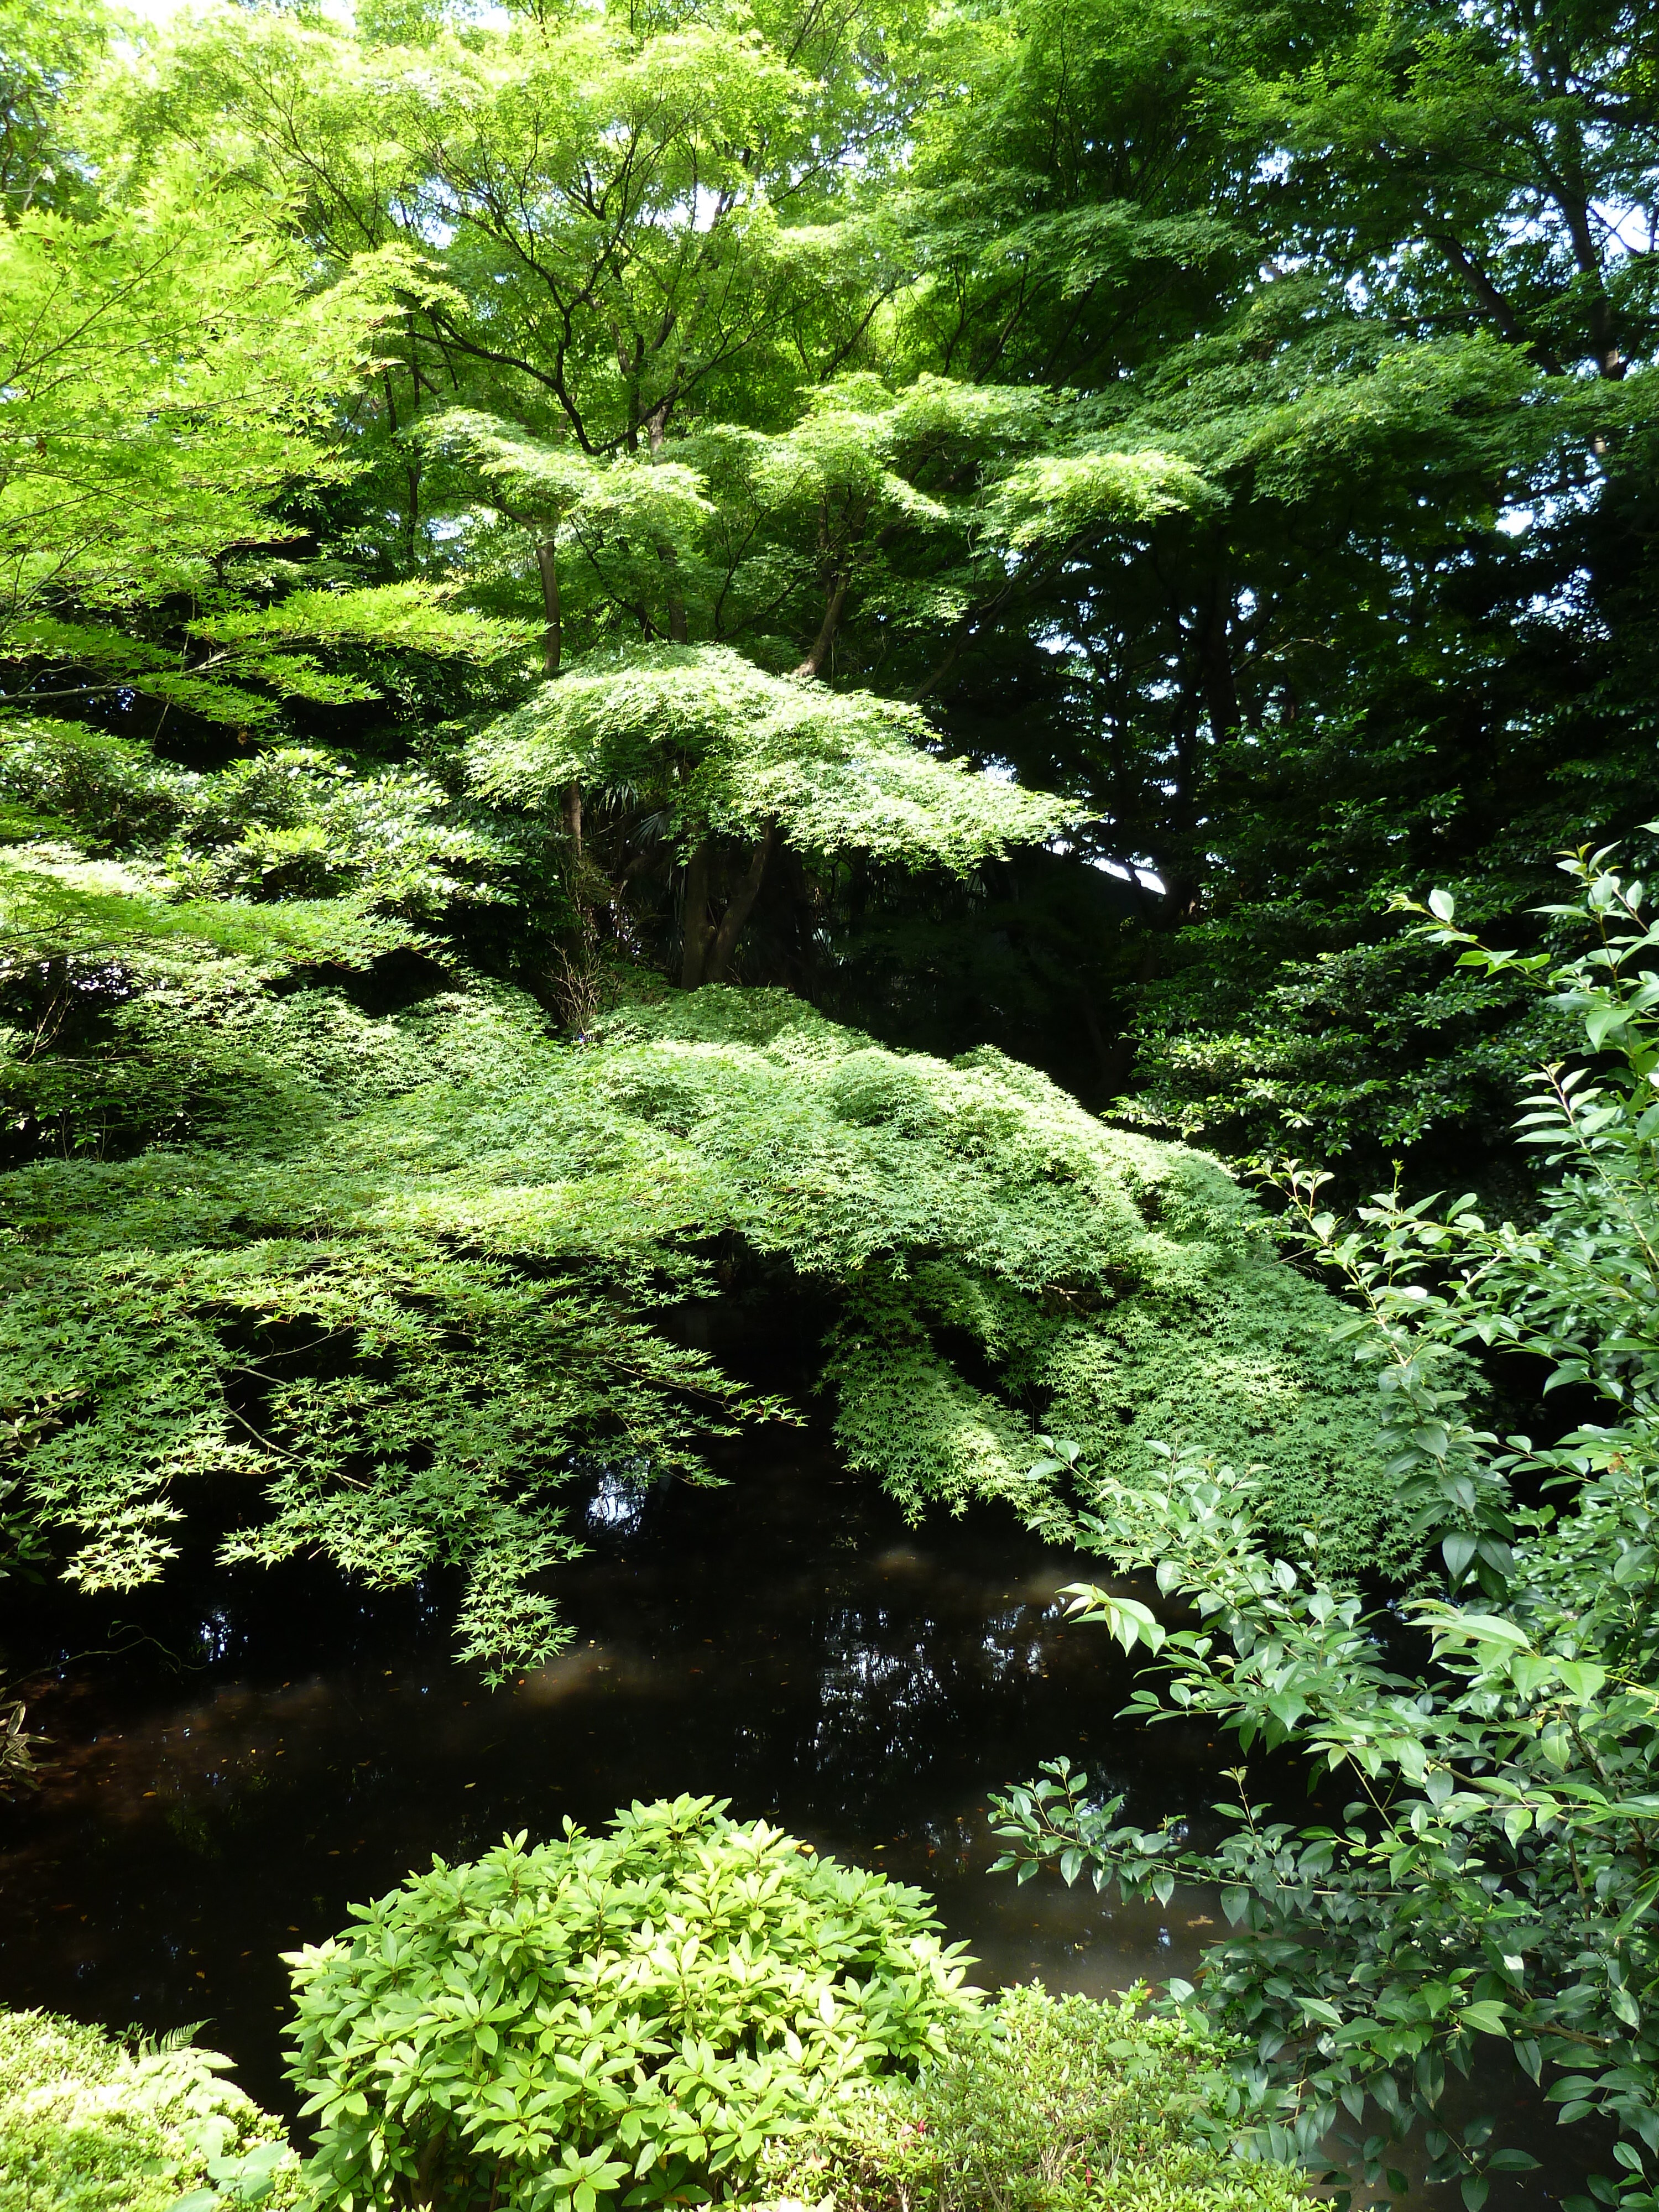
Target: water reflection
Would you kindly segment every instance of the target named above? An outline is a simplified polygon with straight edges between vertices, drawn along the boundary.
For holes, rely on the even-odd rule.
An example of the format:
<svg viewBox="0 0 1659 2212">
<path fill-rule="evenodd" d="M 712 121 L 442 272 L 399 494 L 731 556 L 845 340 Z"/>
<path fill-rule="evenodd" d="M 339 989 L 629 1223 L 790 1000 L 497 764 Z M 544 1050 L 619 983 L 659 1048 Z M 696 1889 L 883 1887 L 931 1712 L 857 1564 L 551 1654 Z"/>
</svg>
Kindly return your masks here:
<svg viewBox="0 0 1659 2212">
<path fill-rule="evenodd" d="M 589 1529 L 630 1534 L 641 1527 L 653 1486 L 647 1463 L 641 1462 L 620 1465 L 601 1465 L 597 1470 L 584 1516 Z"/>
</svg>

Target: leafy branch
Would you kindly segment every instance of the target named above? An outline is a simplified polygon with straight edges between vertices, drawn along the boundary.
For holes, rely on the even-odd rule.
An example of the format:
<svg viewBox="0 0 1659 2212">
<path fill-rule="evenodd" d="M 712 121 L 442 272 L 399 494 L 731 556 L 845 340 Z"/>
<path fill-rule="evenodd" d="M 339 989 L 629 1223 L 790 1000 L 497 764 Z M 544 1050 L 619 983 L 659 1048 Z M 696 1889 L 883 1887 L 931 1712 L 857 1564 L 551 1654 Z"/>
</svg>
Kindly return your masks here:
<svg viewBox="0 0 1659 2212">
<path fill-rule="evenodd" d="M 1659 1248 L 1659 988 L 1642 886 L 1619 879 L 1606 852 L 1567 856 L 1578 896 L 1549 911 L 1591 940 L 1567 961 L 1491 951 L 1455 927 L 1451 899 L 1438 892 L 1424 912 L 1432 936 L 1486 975 L 1517 967 L 1583 1025 L 1584 1062 L 1545 1069 L 1527 1093 L 1518 1133 L 1546 1158 L 1537 1224 L 1488 1225 L 1469 1200 L 1406 1202 L 1397 1185 L 1345 1223 L 1320 1207 L 1324 1176 L 1293 1162 L 1272 1172 L 1297 1236 L 1350 1295 L 1341 1334 L 1377 1377 L 1390 1468 L 1424 1547 L 1438 1547 L 1439 1580 L 1376 1613 L 1322 1571 L 1311 1528 L 1296 1558 L 1278 1557 L 1262 1536 L 1254 1477 L 1166 1450 L 1161 1482 L 1092 1477 L 1073 1446 L 1055 1445 L 1090 1502 L 1077 1534 L 1122 1574 L 1154 1570 L 1159 1590 L 1196 1613 L 1198 1626 L 1169 1628 L 1142 1602 L 1083 1583 L 1068 1591 L 1072 1613 L 1157 1656 L 1161 1680 L 1136 1687 L 1126 1715 L 1148 1723 L 1189 1714 L 1233 1732 L 1243 1750 L 1295 1748 L 1316 1781 L 1342 1776 L 1356 1790 L 1335 1822 L 1299 1826 L 1255 1800 L 1243 1765 L 1219 1846 L 1198 1850 L 1178 1822 L 1140 1832 L 1062 1759 L 996 1802 L 1004 1865 L 1027 1879 L 1042 1864 L 1164 1900 L 1179 1881 L 1219 1881 L 1231 1932 L 1170 1995 L 1254 2043 L 1229 2120 L 1236 2141 L 1261 2154 L 1315 2162 L 1345 2112 L 1362 2130 L 1351 2147 L 1367 2187 L 1404 2188 L 1390 2146 L 1420 2127 L 1432 2181 L 1459 2180 L 1467 2212 L 1480 2212 L 1492 2175 L 1534 2164 L 1484 2117 L 1455 2130 L 1442 2111 L 1448 2068 L 1468 2074 L 1480 2035 L 1502 2039 L 1568 2124 L 1595 2115 L 1617 2124 L 1614 2174 L 1595 2174 L 1570 2207 L 1651 2212 L 1659 2136 L 1659 1555 L 1652 1493 L 1659 1448 L 1654 1254 Z M 1600 1395 L 1608 1415 L 1547 1448 L 1473 1425 L 1471 1347 L 1522 1348 Z"/>
</svg>

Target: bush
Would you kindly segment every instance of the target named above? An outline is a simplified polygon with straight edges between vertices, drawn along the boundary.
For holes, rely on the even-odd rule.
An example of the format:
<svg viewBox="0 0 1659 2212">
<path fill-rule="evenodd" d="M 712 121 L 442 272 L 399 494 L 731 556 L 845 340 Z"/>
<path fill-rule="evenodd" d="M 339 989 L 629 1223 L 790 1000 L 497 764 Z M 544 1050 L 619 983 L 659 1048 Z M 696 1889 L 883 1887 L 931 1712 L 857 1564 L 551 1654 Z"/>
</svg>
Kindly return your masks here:
<svg viewBox="0 0 1659 2212">
<path fill-rule="evenodd" d="M 1384 1191 L 1350 1224 L 1322 1210 L 1319 1174 L 1285 1168 L 1290 1224 L 1348 1288 L 1353 1309 L 1342 1333 L 1378 1376 L 1398 1495 L 1440 1571 L 1379 1614 L 1328 1581 L 1316 1559 L 1276 1556 L 1247 1476 L 1169 1454 L 1161 1479 L 1099 1483 L 1078 1534 L 1121 1575 L 1148 1568 L 1199 1617 L 1169 1633 L 1140 1602 L 1079 1584 L 1074 1610 L 1158 1654 L 1166 1679 L 1138 1690 L 1125 1711 L 1146 1722 L 1180 1714 L 1235 1731 L 1243 1751 L 1291 1749 L 1350 1796 L 1336 1824 L 1281 1819 L 1243 1765 L 1232 1832 L 1206 1849 L 1174 1818 L 1150 1834 L 1119 1822 L 1122 1796 L 1103 1797 L 1063 1759 L 1000 1802 L 1000 1832 L 1022 1878 L 1046 1860 L 1133 1895 L 1168 1897 L 1176 1880 L 1218 1881 L 1231 1931 L 1171 1993 L 1256 2046 L 1237 2080 L 1240 2133 L 1277 2155 L 1315 2159 L 1347 2114 L 1364 2184 L 1403 2191 L 1395 2143 L 1419 2129 L 1431 2184 L 1459 2180 L 1465 2212 L 1482 2212 L 1492 2175 L 1530 2172 L 1537 2160 L 1502 2136 L 1503 2119 L 1446 2098 L 1449 2072 L 1471 2073 L 1480 2038 L 1504 2043 L 1565 2125 L 1598 2122 L 1563 2149 L 1612 2163 L 1564 2212 L 1659 2209 L 1659 919 L 1602 854 L 1565 860 L 1579 896 L 1546 915 L 1582 927 L 1589 949 L 1565 963 L 1487 950 L 1452 925 L 1451 899 L 1433 894 L 1434 934 L 1481 972 L 1522 975 L 1583 1026 L 1580 1064 L 1545 1067 L 1525 1095 L 1521 1137 L 1544 1154 L 1532 1225 L 1488 1224 L 1466 1199 L 1443 1208 Z M 1463 1355 L 1473 1344 L 1525 1352 L 1603 1417 L 1545 1445 L 1471 1426 Z"/>
<path fill-rule="evenodd" d="M 771 2161 L 768 2178 L 785 2197 L 855 2212 L 1063 2212 L 1104 2204 L 1121 2212 L 1280 2212 L 1307 2202 L 1301 2184 L 1283 2167 L 1230 2160 L 1204 2136 L 1225 2050 L 1185 2021 L 1141 2016 L 1134 1992 L 1115 2005 L 1074 1996 L 1054 2000 L 1034 1985 L 1009 1991 L 981 2019 L 952 2023 L 945 2059 L 924 2068 L 917 2081 L 872 2083 L 817 2127 L 805 2144 Z"/>
<path fill-rule="evenodd" d="M 26 718 L 9 722 L 0 750 L 0 800 L 19 836 L 71 834 L 95 854 L 155 845 L 179 823 L 201 778 L 170 768 L 143 746 L 73 722 Z"/>
<path fill-rule="evenodd" d="M 0 2014 L 0 2208 L 17 2212 L 163 2212 L 184 2198 L 179 2212 L 205 2212 L 218 2198 L 240 2205 L 294 2201 L 298 2167 L 276 2122 L 220 2076 L 231 2062 L 218 2054 L 188 2047 L 129 2051 L 100 2029 L 33 2010 Z"/>
<path fill-rule="evenodd" d="M 620 1813 L 603 1838 L 566 1823 L 564 1840 L 528 1849 L 521 1834 L 470 1865 L 434 1868 L 356 1913 L 354 1934 L 290 1955 L 299 2000 L 298 2045 L 289 2070 L 320 2123 L 308 2181 L 318 2205 L 362 2208 L 417 2201 L 507 2212 L 593 2212 L 599 2203 L 702 2203 L 744 2184 L 766 2142 L 860 2078 L 944 2052 L 945 2026 L 974 2008 L 957 1952 L 942 1948 L 923 1893 L 820 1856 L 767 1824 L 734 1825 L 714 1800 L 682 1798 Z"/>
</svg>

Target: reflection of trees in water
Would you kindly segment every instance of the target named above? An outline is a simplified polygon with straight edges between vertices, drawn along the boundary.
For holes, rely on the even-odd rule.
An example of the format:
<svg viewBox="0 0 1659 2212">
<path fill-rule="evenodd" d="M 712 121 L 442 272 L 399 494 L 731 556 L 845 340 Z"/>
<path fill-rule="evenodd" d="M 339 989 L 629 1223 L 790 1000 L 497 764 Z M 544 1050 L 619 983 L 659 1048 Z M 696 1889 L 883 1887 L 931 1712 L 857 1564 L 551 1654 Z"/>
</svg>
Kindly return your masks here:
<svg viewBox="0 0 1659 2212">
<path fill-rule="evenodd" d="M 983 1790 L 1029 1765 L 1031 1701 L 1051 1697 L 1045 1680 L 1058 1654 L 1051 1638 L 1064 1613 L 1059 1603 L 1013 1602 L 990 1608 L 984 1588 L 963 1585 L 917 1600 L 910 1593 L 872 1595 L 845 1586 L 793 1616 L 774 1652 L 769 1711 L 756 1715 L 736 1730 L 739 1787 L 763 1803 L 806 1781 L 813 1803 L 841 1828 L 870 1838 L 902 1832 L 921 1858 L 906 1878 L 933 1879 L 981 1867 L 992 1850 L 977 1802 Z M 1143 1736 L 1133 1744 L 1101 1741 L 1089 1766 L 1106 1794 L 1146 1782 L 1135 1769 Z M 1103 1721 L 1121 1699 L 1089 1668 L 1069 1673 L 1073 1691 L 1103 1701 Z"/>
<path fill-rule="evenodd" d="M 957 1769 L 996 1723 L 996 1705 L 1011 1708 L 1043 1661 L 1043 1645 L 1029 1607 L 1021 1605 L 988 1617 L 975 1608 L 972 1619 L 943 1619 L 880 1601 L 852 1601 L 830 1606 L 815 1624 L 804 1623 L 796 1678 L 785 1692 L 793 1708 L 774 1729 L 746 1732 L 757 1765 L 777 1759 L 784 1734 L 794 1738 L 790 1759 L 835 1784 L 834 1794 L 849 1813 L 856 1802 L 898 1790 L 911 1797 L 919 1778 L 939 1769 Z M 972 1742 L 963 1739 L 964 1711 L 984 1717 Z"/>
<path fill-rule="evenodd" d="M 650 1459 L 638 1455 L 617 1460 L 604 1459 L 594 1454 L 573 1454 L 567 1463 L 592 1485 L 583 1515 L 589 1530 L 618 1535 L 637 1535 L 643 1525 L 647 1507 L 660 1489 Z"/>
<path fill-rule="evenodd" d="M 619 1534 L 634 1534 L 640 1527 L 650 1494 L 649 1484 L 623 1470 L 606 1469 L 599 1477 L 586 1508 L 586 1518 L 590 1527 Z"/>
<path fill-rule="evenodd" d="M 200 1623 L 198 1629 L 198 1663 L 216 1662 L 224 1659 L 230 1650 L 234 1641 L 241 1641 L 240 1628 L 228 1607 L 213 1609 Z"/>
<path fill-rule="evenodd" d="M 956 1669 L 913 1619 L 903 1621 L 901 1643 L 885 1608 L 839 1607 L 826 1619 L 817 1676 L 817 1716 L 811 1747 L 818 1767 L 860 1779 L 872 1778 L 890 1762 L 901 1761 L 915 1770 L 933 1763 L 942 1725 L 947 1723 Z"/>
</svg>

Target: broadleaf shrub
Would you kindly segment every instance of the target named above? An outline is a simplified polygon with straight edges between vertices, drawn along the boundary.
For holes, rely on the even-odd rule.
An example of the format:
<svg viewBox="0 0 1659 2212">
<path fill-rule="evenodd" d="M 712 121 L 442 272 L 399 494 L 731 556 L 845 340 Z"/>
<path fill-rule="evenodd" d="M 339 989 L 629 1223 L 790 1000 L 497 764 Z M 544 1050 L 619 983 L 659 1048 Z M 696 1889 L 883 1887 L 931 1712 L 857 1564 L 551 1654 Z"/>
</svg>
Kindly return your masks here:
<svg viewBox="0 0 1659 2212">
<path fill-rule="evenodd" d="M 621 1812 L 603 1837 L 567 1824 L 564 1838 L 531 1848 L 520 1834 L 469 1864 L 434 1868 L 356 1913 L 352 1935 L 289 1955 L 299 1999 L 298 2039 L 289 2069 L 319 2125 L 307 2182 L 317 2205 L 351 2209 L 423 2202 L 516 2212 L 593 2212 L 599 2205 L 705 2202 L 744 2185 L 766 2144 L 861 2078 L 942 2053 L 947 2025 L 974 2008 L 958 1946 L 943 1947 L 924 1894 L 814 1853 L 767 1823 L 734 1824 L 716 1800 L 685 1797 Z"/>
<path fill-rule="evenodd" d="M 1239 2140 L 1279 2157 L 1316 2160 L 1347 2118 L 1359 2124 L 1348 2148 L 1369 2189 L 1386 2184 L 1404 2136 L 1419 2131 L 1431 2184 L 1458 2180 L 1466 2212 L 1481 2212 L 1492 2176 L 1535 2166 L 1493 2114 L 1459 2111 L 1448 2076 L 1471 2074 L 1483 2038 L 1504 2044 L 1565 2126 L 1598 2123 L 1565 2148 L 1590 2167 L 1611 2151 L 1618 2172 L 1593 2172 L 1565 2212 L 1659 2209 L 1659 917 L 1604 852 L 1564 860 L 1577 894 L 1546 915 L 1583 933 L 1588 948 L 1570 960 L 1489 950 L 1453 924 L 1451 897 L 1432 895 L 1431 934 L 1480 973 L 1520 975 L 1583 1028 L 1579 1064 L 1545 1066 L 1524 1095 L 1520 1137 L 1543 1154 L 1533 1221 L 1489 1224 L 1468 1198 L 1448 1206 L 1382 1192 L 1350 1223 L 1322 1209 L 1322 1175 L 1291 1165 L 1280 1171 L 1291 1227 L 1350 1293 L 1344 1336 L 1377 1377 L 1391 1478 L 1439 1572 L 1380 1613 L 1329 1578 L 1313 1544 L 1284 1556 L 1264 1526 L 1252 1477 L 1168 1452 L 1161 1477 L 1079 1481 L 1093 1506 L 1075 1533 L 1119 1574 L 1150 1569 L 1198 1618 L 1167 1631 L 1146 1606 L 1090 1584 L 1073 1586 L 1073 1613 L 1156 1654 L 1164 1680 L 1138 1688 L 1125 1713 L 1145 1723 L 1184 1715 L 1234 1732 L 1243 1751 L 1291 1749 L 1347 1802 L 1337 1820 L 1302 1826 L 1240 1766 L 1231 1831 L 1214 1846 L 1172 1818 L 1145 1832 L 1063 1759 L 994 1804 L 1008 1865 L 1024 1879 L 1044 1862 L 1132 1895 L 1168 1897 L 1177 1880 L 1218 1881 L 1231 1929 L 1172 1995 L 1255 2046 L 1237 2073 Z M 1473 1426 L 1464 1358 L 1473 1345 L 1526 1352 L 1601 1414 L 1552 1443 Z"/>
<path fill-rule="evenodd" d="M 1307 2201 L 1302 2183 L 1285 2167 L 1233 2157 L 1213 2139 L 1228 2089 L 1220 2072 L 1229 2050 L 1189 2019 L 1147 2017 L 1133 1991 L 1114 2004 L 1073 1995 L 1055 1999 L 1034 1984 L 1008 1990 L 980 2016 L 951 2023 L 944 2057 L 927 2063 L 916 2078 L 873 2081 L 834 2109 L 804 2137 L 769 2160 L 767 2178 L 783 2198 L 848 2212 L 1077 2212 L 1107 2205 L 1115 2212 L 1289 2212 Z"/>
</svg>

